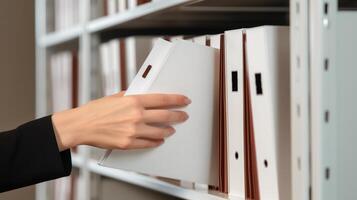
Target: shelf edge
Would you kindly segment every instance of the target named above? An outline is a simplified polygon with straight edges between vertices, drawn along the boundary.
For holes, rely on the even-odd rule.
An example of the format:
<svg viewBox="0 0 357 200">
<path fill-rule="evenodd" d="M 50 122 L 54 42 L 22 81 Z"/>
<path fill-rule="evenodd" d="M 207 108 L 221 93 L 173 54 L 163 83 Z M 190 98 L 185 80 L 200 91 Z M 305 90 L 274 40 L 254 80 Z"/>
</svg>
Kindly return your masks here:
<svg viewBox="0 0 357 200">
<path fill-rule="evenodd" d="M 181 198 L 187 199 L 198 200 L 204 199 L 211 200 L 227 200 L 228 198 L 220 196 L 192 190 L 179 187 L 154 178 L 132 172 L 104 167 L 98 165 L 97 161 L 91 160 L 88 163 L 88 167 L 91 172 L 104 176 L 108 177 L 135 185 L 153 190 L 163 193 Z M 241 199 L 236 199 L 239 200 Z"/>
</svg>

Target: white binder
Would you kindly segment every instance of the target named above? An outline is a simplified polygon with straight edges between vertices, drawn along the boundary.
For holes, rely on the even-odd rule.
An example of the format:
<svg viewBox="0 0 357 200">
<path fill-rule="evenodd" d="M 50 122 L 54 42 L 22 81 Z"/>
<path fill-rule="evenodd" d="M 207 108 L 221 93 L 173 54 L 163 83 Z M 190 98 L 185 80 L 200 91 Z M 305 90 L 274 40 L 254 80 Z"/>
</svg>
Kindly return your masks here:
<svg viewBox="0 0 357 200">
<path fill-rule="evenodd" d="M 73 85 L 72 80 L 72 66 L 73 58 L 71 52 L 65 51 L 67 52 L 62 52 L 51 56 L 51 71 L 52 87 L 53 111 L 56 112 L 72 108 L 73 107 L 72 102 L 73 97 L 72 96 Z"/>
<path fill-rule="evenodd" d="M 244 98 L 243 90 L 244 86 L 243 59 L 243 29 L 238 29 L 240 30 L 225 31 L 225 55 L 226 77 L 226 98 L 227 108 L 226 112 L 227 116 L 227 140 L 228 144 L 227 148 L 228 156 L 228 192 L 230 197 L 237 197 L 242 198 L 246 197 L 245 192 L 245 181 L 244 159 L 245 155 L 244 148 Z M 211 45 L 217 43 L 213 37 L 211 37 Z"/>
<path fill-rule="evenodd" d="M 192 42 L 202 45 L 206 45 L 207 43 L 206 44 L 207 40 L 207 36 L 205 35 L 201 35 L 203 36 L 197 36 L 192 38 Z"/>
<path fill-rule="evenodd" d="M 210 37 L 210 46 L 217 49 L 221 49 L 220 48 L 221 34 L 217 34 L 215 35 L 208 36 Z"/>
<path fill-rule="evenodd" d="M 170 41 L 173 42 L 181 40 L 184 40 L 184 36 L 180 35 L 178 35 L 170 37 Z"/>
<path fill-rule="evenodd" d="M 119 41 L 120 40 L 116 39 L 100 45 L 101 64 L 101 68 L 103 79 L 103 86 L 104 94 L 105 96 L 110 95 L 117 93 L 121 90 L 121 84 L 120 86 L 121 81 L 120 62 L 120 46 Z"/>
<path fill-rule="evenodd" d="M 117 4 L 118 8 L 117 9 L 118 13 L 122 13 L 126 11 L 127 7 L 127 1 L 123 0 L 117 0 Z"/>
<path fill-rule="evenodd" d="M 100 162 L 101 165 L 110 167 L 124 169 L 159 176 L 213 185 L 217 185 L 218 181 L 217 125 L 216 117 L 218 116 L 217 101 L 218 97 L 216 87 L 218 79 L 215 69 L 218 64 L 218 50 L 184 41 L 177 41 L 173 43 L 159 39 L 132 83 L 128 89 L 126 95 L 149 93 L 180 93 L 188 96 L 193 101 L 190 105 L 182 110 L 187 112 L 190 117 L 185 123 L 181 124 L 175 125 L 176 133 L 168 138 L 163 145 L 153 149 L 124 151 L 118 150 L 108 151 Z M 145 79 L 142 75 L 150 64 L 152 67 Z"/>
<path fill-rule="evenodd" d="M 196 190 L 203 191 L 207 191 L 209 187 L 207 184 L 203 184 L 195 183 L 189 181 L 185 181 L 181 180 L 180 183 L 181 187 L 194 189 Z M 207 43 L 208 37 L 205 35 L 201 36 L 197 36 L 192 38 L 192 42 L 198 44 L 207 46 Z M 172 43 L 174 41 L 180 40 L 178 39 L 183 39 L 184 38 L 177 36 L 176 37 L 172 37 L 171 39 Z"/>
<path fill-rule="evenodd" d="M 112 84 L 111 82 L 112 93 L 109 95 L 114 94 L 120 92 L 122 88 L 121 87 L 121 80 L 120 61 L 120 43 L 119 39 L 116 39 L 109 41 L 110 52 L 110 66 L 109 66 L 111 71 L 110 76 L 112 76 Z"/>
<path fill-rule="evenodd" d="M 260 199 L 266 199 L 283 200 L 291 198 L 290 149 L 290 95 L 289 88 L 290 84 L 289 77 L 289 30 L 287 27 L 263 26 L 246 30 L 247 60 L 252 106 L 253 122 L 256 150 Z"/>
</svg>

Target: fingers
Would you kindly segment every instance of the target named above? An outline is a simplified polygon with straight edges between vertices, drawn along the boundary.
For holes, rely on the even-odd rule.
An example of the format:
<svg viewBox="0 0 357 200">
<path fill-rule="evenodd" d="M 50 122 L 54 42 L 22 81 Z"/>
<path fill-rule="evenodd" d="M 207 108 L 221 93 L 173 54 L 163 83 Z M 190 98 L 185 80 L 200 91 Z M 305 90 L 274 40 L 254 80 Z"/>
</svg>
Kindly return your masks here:
<svg viewBox="0 0 357 200">
<path fill-rule="evenodd" d="M 178 123 L 186 121 L 188 118 L 189 117 L 186 112 L 180 111 L 160 110 L 147 110 L 143 112 L 143 121 L 146 123 L 152 123 L 167 124 Z"/>
<path fill-rule="evenodd" d="M 140 124 L 136 129 L 133 136 L 136 138 L 145 139 L 162 140 L 167 137 L 172 136 L 170 135 L 174 134 L 175 130 L 174 128 L 169 126 L 165 127 L 160 127 L 152 126 L 144 124 Z"/>
<path fill-rule="evenodd" d="M 133 95 L 140 103 L 143 107 L 148 108 L 153 108 L 172 107 L 180 107 L 185 106 L 191 103 L 191 100 L 187 97 L 182 95 L 172 94 L 147 94 L 143 95 Z"/>
<path fill-rule="evenodd" d="M 131 143 L 129 149 L 138 149 L 149 148 L 156 147 L 164 143 L 164 140 L 155 140 L 139 139 L 134 139 Z"/>
<path fill-rule="evenodd" d="M 98 109 L 100 110 L 107 111 L 102 115 L 106 117 L 103 119 L 105 123 L 99 123 L 105 126 L 96 129 L 101 130 L 101 134 L 93 134 L 102 139 L 92 139 L 87 143 L 97 146 L 115 149 L 136 149 L 149 148 L 158 146 L 164 142 L 164 139 L 174 134 L 175 129 L 168 125 L 182 122 L 188 119 L 188 115 L 182 111 L 174 111 L 167 109 L 171 107 L 182 107 L 192 103 L 186 96 L 175 94 L 151 94 L 123 96 L 125 92 L 121 92 L 105 99 L 107 101 L 104 107 L 106 109 Z M 106 130 L 104 135 L 102 134 L 102 130 Z M 122 119 L 120 120 L 112 120 L 110 119 Z M 108 124 L 105 120 L 109 120 Z"/>
<path fill-rule="evenodd" d="M 125 90 L 118 93 L 112 95 L 112 96 L 117 97 L 123 97 L 126 91 Z"/>
</svg>

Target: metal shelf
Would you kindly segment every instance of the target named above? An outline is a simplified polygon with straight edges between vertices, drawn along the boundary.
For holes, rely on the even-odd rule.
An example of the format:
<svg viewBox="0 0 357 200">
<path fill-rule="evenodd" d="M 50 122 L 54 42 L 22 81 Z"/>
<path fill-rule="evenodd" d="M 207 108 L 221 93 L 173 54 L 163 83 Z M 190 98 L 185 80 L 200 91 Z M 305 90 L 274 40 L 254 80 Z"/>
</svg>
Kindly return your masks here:
<svg viewBox="0 0 357 200">
<path fill-rule="evenodd" d="M 84 162 L 84 160 L 82 156 L 78 155 L 78 153 L 71 153 L 72 165 L 78 168 L 81 168 L 83 166 Z"/>
<path fill-rule="evenodd" d="M 157 1 L 145 4 L 119 14 L 109 16 L 105 16 L 98 19 L 96 19 L 89 23 L 88 27 L 88 31 L 94 33 L 94 32 L 98 32 L 111 28 L 121 25 L 127 24 L 131 24 L 134 21 L 140 21 L 141 18 L 148 15 L 159 12 L 163 12 L 163 11 L 186 3 L 192 2 L 192 0 L 173 0 L 169 1 Z"/>
<path fill-rule="evenodd" d="M 289 25 L 289 1 L 283 0 L 276 0 L 269 2 L 256 0 L 252 1 L 244 0 L 240 1 L 230 0 L 223 0 L 219 1 L 209 0 L 202 1 L 194 0 L 159 0 L 139 6 L 136 8 L 116 15 L 101 17 L 90 22 L 87 27 L 88 31 L 92 33 L 100 33 L 103 39 L 114 37 L 121 37 L 133 35 L 167 35 L 190 34 L 199 34 L 216 33 L 231 29 L 243 27 L 249 27 L 263 25 Z"/>
<path fill-rule="evenodd" d="M 45 47 L 49 47 L 70 41 L 79 37 L 85 30 L 93 34 L 98 33 L 104 40 L 116 37 L 122 37 L 134 35 L 170 35 L 193 34 L 211 34 L 223 32 L 225 30 L 233 29 L 243 27 L 249 27 L 263 25 L 289 25 L 289 2 L 285 0 L 275 0 L 270 3 L 263 4 L 257 0 L 252 1 L 244 0 L 238 2 L 234 0 L 224 0 L 220 1 L 208 0 L 173 0 L 169 1 L 165 0 L 159 0 L 139 6 L 131 10 L 121 13 L 92 20 L 83 26 L 76 26 L 67 30 L 46 34 L 39 40 L 39 45 Z"/>
<path fill-rule="evenodd" d="M 71 28 L 59 31 L 46 34 L 42 36 L 38 42 L 38 45 L 42 47 L 50 47 L 68 42 L 72 40 L 78 39 L 83 32 L 83 26 L 78 25 Z"/>
<path fill-rule="evenodd" d="M 92 20 L 90 18 L 90 1 L 82 1 L 80 13 L 83 18 L 81 24 L 58 32 L 46 33 L 46 25 L 43 14 L 46 9 L 45 4 L 46 0 L 36 0 L 37 39 L 37 70 L 44 73 L 37 77 L 39 96 L 46 96 L 46 87 L 42 87 L 46 82 L 48 74 L 46 72 L 48 57 L 51 48 L 76 41 L 81 50 L 80 59 L 80 83 L 82 96 L 90 96 L 89 84 L 90 76 L 92 37 L 99 35 L 102 40 L 118 37 L 145 35 L 156 35 L 211 34 L 223 32 L 224 30 L 263 25 L 289 25 L 289 0 L 192 0 L 157 0 L 116 15 L 107 16 Z M 126 171 L 107 168 L 98 165 L 96 160 L 90 158 L 90 147 L 80 147 L 78 153 L 72 155 L 72 163 L 74 167 L 79 168 L 81 175 L 78 182 L 79 199 L 89 200 L 90 182 L 90 173 L 97 174 L 170 195 L 186 199 L 212 199 L 216 200 L 231 199 L 240 200 L 240 198 L 232 197 L 219 193 L 211 193 L 180 187 L 152 177 Z M 46 109 L 46 98 L 37 99 L 38 110 L 37 114 L 45 113 Z M 46 188 L 43 184 L 38 186 L 37 200 L 46 200 Z M 82 98 L 82 104 L 90 98 Z"/>
<path fill-rule="evenodd" d="M 132 172 L 99 166 L 97 161 L 93 160 L 89 160 L 88 165 L 89 170 L 94 173 L 121 181 L 160 192 L 163 193 L 184 199 L 199 200 L 205 199 L 206 200 L 225 200 L 230 199 L 226 195 L 218 193 L 213 194 L 202 191 L 193 190 L 180 187 L 166 182 L 152 177 Z M 244 200 L 240 199 L 234 198 L 236 200 Z"/>
</svg>

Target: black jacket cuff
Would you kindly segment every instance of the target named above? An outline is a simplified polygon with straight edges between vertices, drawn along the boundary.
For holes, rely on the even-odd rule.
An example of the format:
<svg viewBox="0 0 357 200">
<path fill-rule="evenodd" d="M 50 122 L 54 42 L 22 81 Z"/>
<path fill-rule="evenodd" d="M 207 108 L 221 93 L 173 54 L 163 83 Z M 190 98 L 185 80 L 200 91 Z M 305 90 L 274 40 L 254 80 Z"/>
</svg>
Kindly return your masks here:
<svg viewBox="0 0 357 200">
<path fill-rule="evenodd" d="M 67 176 L 71 173 L 72 166 L 70 150 L 66 150 L 62 152 L 59 152 L 52 123 L 51 116 L 47 116 L 27 123 L 20 126 L 13 131 L 11 131 L 5 136 L 6 140 L 7 162 L 6 164 L 8 168 L 5 167 L 6 174 L 2 177 L 5 182 L 6 180 L 5 187 L 0 187 L 0 191 L 4 191 L 30 185 L 45 181 Z M 0 183 L 1 185 L 5 183 Z"/>
</svg>

